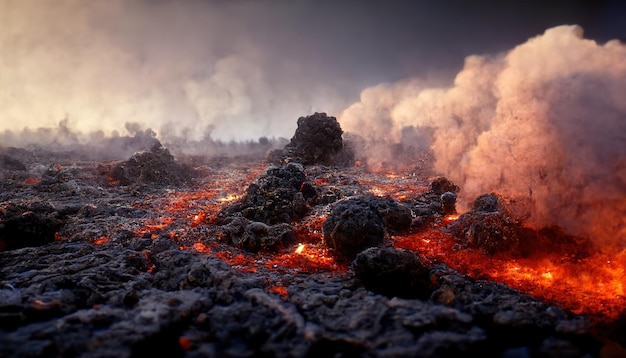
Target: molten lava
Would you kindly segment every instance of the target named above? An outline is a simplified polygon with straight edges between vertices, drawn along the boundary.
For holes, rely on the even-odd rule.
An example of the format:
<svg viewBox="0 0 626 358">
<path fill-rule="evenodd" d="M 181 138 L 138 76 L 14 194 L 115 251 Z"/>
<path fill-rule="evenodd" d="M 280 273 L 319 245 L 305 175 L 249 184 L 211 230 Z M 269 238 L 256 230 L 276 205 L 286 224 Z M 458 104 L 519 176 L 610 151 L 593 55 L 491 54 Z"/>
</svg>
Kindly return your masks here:
<svg viewBox="0 0 626 358">
<path fill-rule="evenodd" d="M 443 262 L 453 268 L 474 278 L 496 281 L 547 302 L 553 303 L 576 314 L 582 314 L 602 320 L 613 320 L 623 314 L 626 301 L 623 279 L 626 268 L 626 249 L 618 247 L 605 247 L 601 252 L 592 252 L 584 257 L 578 257 L 572 253 L 579 251 L 577 247 L 564 248 L 556 252 L 535 252 L 526 257 L 517 257 L 505 252 L 489 256 L 479 249 L 459 248 L 455 239 L 444 227 L 457 219 L 459 215 L 451 215 L 443 218 L 431 227 L 405 235 L 393 237 L 395 247 L 414 251 L 430 262 Z M 544 240 L 556 239 L 545 236 Z"/>
<path fill-rule="evenodd" d="M 427 262 L 442 262 L 459 271 L 477 279 L 486 279 L 499 282 L 548 302 L 559 305 L 565 309 L 577 314 L 583 314 L 603 320 L 615 319 L 623 313 L 626 302 L 623 279 L 626 269 L 626 248 L 606 247 L 601 251 L 579 257 L 564 250 L 557 252 L 538 252 L 522 257 L 516 257 L 506 253 L 488 255 L 478 249 L 466 248 L 460 249 L 454 237 L 446 230 L 446 226 L 458 219 L 458 215 L 447 215 L 421 229 L 390 237 L 394 247 L 415 251 Z M 192 230 L 201 229 L 203 224 L 211 224 L 219 210 L 243 196 L 243 190 L 264 168 L 260 165 L 241 177 L 237 171 L 222 171 L 215 173 L 210 181 L 201 190 L 175 191 L 165 198 L 155 198 L 149 203 L 139 203 L 135 206 L 160 204 L 162 216 L 148 220 L 134 232 L 139 236 L 156 238 L 159 234 L 179 242 L 181 250 L 192 250 L 214 256 L 223 260 L 239 270 L 253 272 L 262 269 L 300 273 L 326 272 L 333 273 L 348 272 L 348 266 L 336 262 L 323 241 L 322 228 L 327 212 L 315 211 L 299 222 L 294 223 L 296 244 L 275 253 L 245 253 L 219 242 L 219 231 L 213 232 L 218 240 L 206 240 L 206 235 Z M 419 180 L 412 174 L 403 175 L 386 173 L 356 173 L 358 184 L 367 191 L 376 195 L 392 197 L 399 201 L 416 197 L 428 191 L 428 182 Z M 329 185 L 331 181 L 326 176 L 312 179 L 316 185 Z M 281 285 L 277 285 L 271 290 L 282 295 L 286 294 Z M 104 243 L 108 239 L 100 238 L 95 243 Z M 570 252 L 575 252 L 578 248 L 572 247 Z M 180 229 L 182 222 L 187 229 Z"/>
</svg>

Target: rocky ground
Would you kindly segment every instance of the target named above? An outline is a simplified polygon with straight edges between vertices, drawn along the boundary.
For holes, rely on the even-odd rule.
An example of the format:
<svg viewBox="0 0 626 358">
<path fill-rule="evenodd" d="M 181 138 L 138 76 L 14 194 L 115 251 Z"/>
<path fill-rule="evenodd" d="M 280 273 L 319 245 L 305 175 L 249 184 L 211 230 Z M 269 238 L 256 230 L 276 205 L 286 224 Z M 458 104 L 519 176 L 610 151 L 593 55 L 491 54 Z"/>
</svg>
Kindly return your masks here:
<svg viewBox="0 0 626 358">
<path fill-rule="evenodd" d="M 239 161 L 197 157 L 179 161 L 158 143 L 151 142 L 145 150 L 125 160 L 82 160 L 77 153 L 28 148 L 0 148 L 0 357 L 143 357 L 148 355 L 198 357 L 354 357 L 453 357 L 473 355 L 487 357 L 615 357 L 624 352 L 624 326 L 613 321 L 610 332 L 599 333 L 586 317 L 571 313 L 495 282 L 473 279 L 442 263 L 424 260 L 419 254 L 390 247 L 388 234 L 427 225 L 454 211 L 455 185 L 441 178 L 433 180 L 418 171 L 412 179 L 417 190 L 402 201 L 372 194 L 371 182 L 389 183 L 392 179 L 366 172 L 363 168 L 288 162 L 285 152 Z M 488 217 L 492 226 L 511 220 L 498 208 L 498 197 L 489 197 L 469 215 Z M 469 238 L 466 245 L 480 245 L 482 227 L 456 228 Z M 304 241 L 316 257 L 297 256 L 293 250 Z M 369 229 L 356 235 L 365 239 L 356 243 L 350 234 L 365 226 Z M 484 249 L 495 251 L 493 234 Z M 317 153 L 327 162 L 333 156 Z M 340 154 L 344 166 L 349 155 Z"/>
</svg>

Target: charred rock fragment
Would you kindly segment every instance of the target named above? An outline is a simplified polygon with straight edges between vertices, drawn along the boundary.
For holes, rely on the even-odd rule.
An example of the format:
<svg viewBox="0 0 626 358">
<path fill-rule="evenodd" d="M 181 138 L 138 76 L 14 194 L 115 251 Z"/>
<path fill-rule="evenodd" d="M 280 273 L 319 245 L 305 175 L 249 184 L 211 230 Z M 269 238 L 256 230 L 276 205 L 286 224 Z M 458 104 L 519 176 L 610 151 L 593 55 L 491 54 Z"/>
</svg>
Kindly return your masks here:
<svg viewBox="0 0 626 358">
<path fill-rule="evenodd" d="M 380 213 L 372 203 L 371 198 L 367 196 L 355 196 L 337 202 L 324 222 L 322 228 L 325 241 L 328 246 L 333 249 L 339 258 L 351 260 L 355 258 L 357 254 L 367 248 L 379 245 L 383 242 L 385 234 L 384 220 Z"/>
<path fill-rule="evenodd" d="M 182 163 L 178 163 L 168 149 L 163 147 L 160 142 L 156 142 L 149 151 L 136 153 L 128 160 L 118 164 L 112 169 L 111 178 L 121 185 L 138 185 L 147 184 L 161 186 L 174 186 L 183 185 L 189 183 L 193 176 L 193 172 L 192 168 Z"/>
<path fill-rule="evenodd" d="M 288 223 L 301 218 L 308 213 L 317 200 L 317 192 L 312 184 L 307 181 L 305 170 L 301 164 L 292 162 L 280 167 L 270 167 L 266 172 L 247 188 L 245 196 L 238 202 L 222 210 L 218 215 L 218 219 L 223 219 L 235 215 L 240 215 L 250 220 L 262 222 L 271 225 L 279 223 Z"/>
<path fill-rule="evenodd" d="M 411 209 L 403 204 L 390 197 L 364 196 L 363 198 L 369 199 L 374 207 L 378 210 L 383 219 L 385 228 L 388 232 L 393 233 L 401 232 L 410 228 L 413 219 Z"/>
<path fill-rule="evenodd" d="M 42 246 L 55 240 L 55 233 L 63 227 L 63 220 L 53 206 L 49 203 L 40 201 L 18 204 L 10 202 L 0 208 L 0 251 L 11 250 L 26 247 Z"/>
<path fill-rule="evenodd" d="M 295 241 L 295 231 L 291 225 L 283 223 L 270 226 L 261 222 L 250 222 L 244 229 L 242 234 L 232 237 L 232 243 L 236 246 L 247 251 L 255 252 L 262 251 L 277 251 L 278 248 L 283 247 Z"/>
<path fill-rule="evenodd" d="M 368 248 L 357 255 L 351 266 L 357 279 L 369 290 L 389 297 L 416 298 L 427 299 L 433 291 L 429 276 L 429 269 L 420 258 L 410 251 L 391 248 Z"/>
<path fill-rule="evenodd" d="M 289 152 L 302 159 L 303 164 L 331 164 L 337 155 L 342 151 L 343 147 L 342 137 L 343 131 L 335 117 L 329 116 L 325 113 L 316 113 L 306 117 L 300 117 L 297 122 L 298 126 L 290 142 L 285 148 Z"/>
<path fill-rule="evenodd" d="M 492 255 L 498 252 L 514 252 L 520 249 L 520 243 L 528 234 L 527 232 L 517 220 L 510 215 L 503 200 L 500 196 L 493 194 L 483 194 L 475 200 L 473 207 L 471 211 L 460 216 L 460 218 L 448 226 L 451 231 L 460 241 L 462 245 L 473 248 L 478 248 L 482 250 L 486 253 Z"/>
</svg>

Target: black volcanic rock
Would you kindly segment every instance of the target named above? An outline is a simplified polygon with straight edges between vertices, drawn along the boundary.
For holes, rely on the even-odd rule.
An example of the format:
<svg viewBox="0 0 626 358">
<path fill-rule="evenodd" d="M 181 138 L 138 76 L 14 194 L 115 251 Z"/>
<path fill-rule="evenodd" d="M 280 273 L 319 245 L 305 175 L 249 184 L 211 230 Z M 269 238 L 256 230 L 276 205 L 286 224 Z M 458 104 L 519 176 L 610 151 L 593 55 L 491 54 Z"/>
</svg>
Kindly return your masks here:
<svg viewBox="0 0 626 358">
<path fill-rule="evenodd" d="M 516 252 L 520 247 L 520 242 L 524 240 L 528 235 L 528 230 L 522 227 L 521 223 L 513 217 L 512 217 L 503 200 L 500 196 L 492 193 L 479 196 L 475 201 L 472 210 L 462 215 L 454 222 L 448 226 L 451 231 L 458 239 L 462 245 L 473 248 L 478 248 L 488 254 L 492 255 L 498 252 Z"/>
<path fill-rule="evenodd" d="M 292 162 L 280 167 L 270 167 L 265 174 L 256 179 L 247 189 L 244 197 L 239 201 L 221 211 L 217 216 L 222 220 L 234 215 L 240 215 L 250 220 L 262 222 L 269 225 L 280 223 L 288 223 L 301 218 L 309 212 L 317 199 L 317 193 L 314 186 L 307 180 L 305 170 L 301 164 Z"/>
<path fill-rule="evenodd" d="M 420 258 L 410 251 L 391 248 L 376 248 L 372 247 L 359 253 L 351 265 L 357 279 L 362 282 L 365 288 L 388 297 L 418 298 L 427 299 L 433 291 L 429 276 L 429 269 Z"/>
<path fill-rule="evenodd" d="M 444 177 L 439 177 L 431 182 L 431 190 L 430 190 L 433 194 L 440 195 L 444 194 L 445 192 L 449 192 L 456 193 L 460 191 L 459 187 L 448 179 Z"/>
<path fill-rule="evenodd" d="M 390 197 L 366 196 L 362 196 L 363 200 L 368 200 L 377 209 L 381 216 L 382 216 L 385 228 L 389 233 L 398 233 L 406 230 L 410 228 L 413 219 L 411 209 L 407 206 Z"/>
<path fill-rule="evenodd" d="M 111 179 L 118 182 L 122 185 L 126 185 L 137 184 L 137 185 L 148 184 L 158 186 L 174 186 L 183 185 L 189 183 L 194 175 L 192 168 L 187 165 L 182 163 L 178 163 L 168 149 L 163 147 L 160 142 L 156 141 L 149 151 L 141 152 L 135 154 L 128 160 L 118 164 L 111 170 Z"/>
<path fill-rule="evenodd" d="M 293 227 L 287 223 L 282 223 L 270 226 L 261 222 L 251 222 L 245 226 L 241 235 L 232 236 L 232 241 L 235 246 L 250 252 L 269 251 L 276 251 L 280 248 L 292 244 L 295 240 L 295 233 Z"/>
<path fill-rule="evenodd" d="M 379 245 L 383 242 L 385 234 L 384 220 L 380 213 L 372 203 L 371 198 L 367 196 L 355 196 L 337 202 L 334 206 L 323 224 L 323 233 L 326 244 L 341 258 L 352 260 L 360 252 L 367 248 Z"/>
<path fill-rule="evenodd" d="M 12 250 L 25 247 L 33 247 L 45 245 L 55 240 L 55 233 L 62 228 L 64 222 L 59 214 L 51 204 L 43 201 L 28 201 L 21 203 L 15 203 L 11 202 L 0 208 L 0 251 L 8 250 Z"/>
<path fill-rule="evenodd" d="M 302 158 L 303 164 L 328 164 L 332 163 L 335 157 L 343 148 L 342 136 L 343 132 L 336 118 L 323 113 L 316 113 L 306 117 L 300 117 L 297 122 L 298 126 L 286 149 L 292 151 L 295 156 Z"/>
</svg>

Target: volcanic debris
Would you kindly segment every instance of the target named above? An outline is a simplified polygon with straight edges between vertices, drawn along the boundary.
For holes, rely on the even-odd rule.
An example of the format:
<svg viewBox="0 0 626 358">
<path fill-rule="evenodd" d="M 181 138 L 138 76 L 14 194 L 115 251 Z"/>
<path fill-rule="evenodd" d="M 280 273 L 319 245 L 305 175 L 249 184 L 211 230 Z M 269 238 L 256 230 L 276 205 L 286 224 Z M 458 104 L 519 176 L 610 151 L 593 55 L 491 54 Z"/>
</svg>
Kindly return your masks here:
<svg viewBox="0 0 626 358">
<path fill-rule="evenodd" d="M 48 202 L 40 200 L 31 200 L 20 202 L 8 202 L 0 208 L 0 251 L 16 249 L 26 247 L 41 246 L 55 241 L 55 233 L 64 225 L 64 217 Z"/>
<path fill-rule="evenodd" d="M 283 223 L 279 223 L 271 226 L 262 222 L 252 221 L 244 217 L 238 216 L 227 217 L 224 225 L 221 228 L 222 237 L 226 242 L 246 251 L 253 252 L 265 251 L 268 252 L 275 252 L 295 242 L 295 231 L 291 224 Z"/>
<path fill-rule="evenodd" d="M 480 195 L 475 201 L 472 210 L 461 215 L 455 222 L 451 223 L 448 227 L 463 246 L 473 248 L 478 248 L 488 254 L 492 255 L 498 252 L 516 252 L 520 247 L 520 242 L 525 235 L 525 230 L 519 222 L 511 216 L 501 196 L 493 193 Z"/>
<path fill-rule="evenodd" d="M 372 196 L 365 195 L 351 197 L 341 200 L 335 204 L 323 224 L 323 231 L 324 239 L 327 245 L 334 250 L 335 254 L 340 258 L 351 260 L 355 258 L 357 254 L 367 248 L 377 246 L 383 243 L 385 232 L 384 220 L 380 213 L 372 203 Z"/>
<path fill-rule="evenodd" d="M 193 169 L 184 163 L 178 163 L 168 149 L 162 146 L 158 139 L 155 142 L 149 151 L 145 151 L 134 154 L 131 158 L 116 165 L 111 172 L 111 179 L 121 185 L 143 185 L 147 184 L 161 186 L 177 186 L 188 184 L 194 176 Z"/>
<path fill-rule="evenodd" d="M 243 198 L 236 203 L 224 209 L 218 213 L 218 218 L 222 221 L 230 216 L 240 215 L 250 220 L 264 223 L 270 225 L 281 223 L 290 223 L 301 218 L 310 211 L 317 198 L 317 192 L 312 184 L 307 180 L 304 167 L 298 163 L 292 162 L 279 167 L 271 167 L 266 170 L 265 174 L 256 179 L 254 183 L 249 185 Z"/>
<path fill-rule="evenodd" d="M 63 222 L 58 239 L 45 245 L 0 252 L 0 357 L 84 356 L 131 357 L 153 356 L 194 357 L 208 356 L 337 357 L 356 356 L 379 357 L 448 357 L 471 356 L 504 357 L 598 357 L 604 343 L 592 336 L 586 319 L 492 281 L 473 279 L 441 263 L 423 266 L 420 257 L 387 248 L 365 248 L 354 255 L 353 274 L 341 271 L 304 273 L 285 267 L 260 262 L 247 271 L 244 263 L 233 264 L 222 257 L 248 256 L 240 248 L 265 250 L 267 238 L 290 236 L 286 223 L 273 224 L 232 214 L 223 228 L 234 231 L 233 237 L 254 236 L 253 244 L 224 245 L 214 224 L 191 226 L 186 215 L 196 210 L 181 212 L 166 228 L 144 231 L 153 220 L 172 215 L 166 208 L 171 191 L 155 183 L 139 194 L 131 187 L 101 184 L 108 174 L 95 169 L 100 163 L 76 163 L 76 167 L 48 168 L 50 160 L 35 163 L 25 160 L 27 172 L 1 169 L 0 213 L 5 229 L 7 221 L 17 223 L 25 213 L 35 213 L 45 222 L 46 232 Z M 356 206 L 377 221 L 376 231 L 391 227 L 371 197 Z M 402 203 L 414 210 L 422 205 L 435 212 L 443 191 Z M 613 329 L 610 338 L 624 345 L 623 321 Z M 304 198 L 313 196 L 315 186 L 294 187 Z M 284 167 L 273 167 L 272 174 L 282 170 L 302 172 L 295 163 Z M 347 175 L 338 183 L 349 188 L 356 180 Z M 205 252 L 186 246 L 201 243 L 209 247 Z M 24 231 L 9 234 L 16 239 L 25 237 Z M 37 185 L 29 180 L 44 172 Z M 34 229 L 38 219 L 22 226 Z M 268 175 L 263 181 L 281 180 Z M 403 292 L 401 284 L 415 289 Z M 382 282 L 401 282 L 389 287 Z"/>
<path fill-rule="evenodd" d="M 461 190 L 458 186 L 448 179 L 444 177 L 438 177 L 431 182 L 430 186 L 430 190 L 414 198 L 404 199 L 403 204 L 407 206 L 411 209 L 414 216 L 411 226 L 416 229 L 425 226 L 430 223 L 432 223 L 437 215 L 451 215 L 456 213 L 456 205 L 457 193 Z"/>
<path fill-rule="evenodd" d="M 383 248 L 373 247 L 360 252 L 352 263 L 351 267 L 357 279 L 369 290 L 389 297 L 418 298 L 425 299 L 429 298 L 434 288 L 429 275 L 430 269 L 417 255 L 410 251 L 391 248 Z"/>
</svg>

